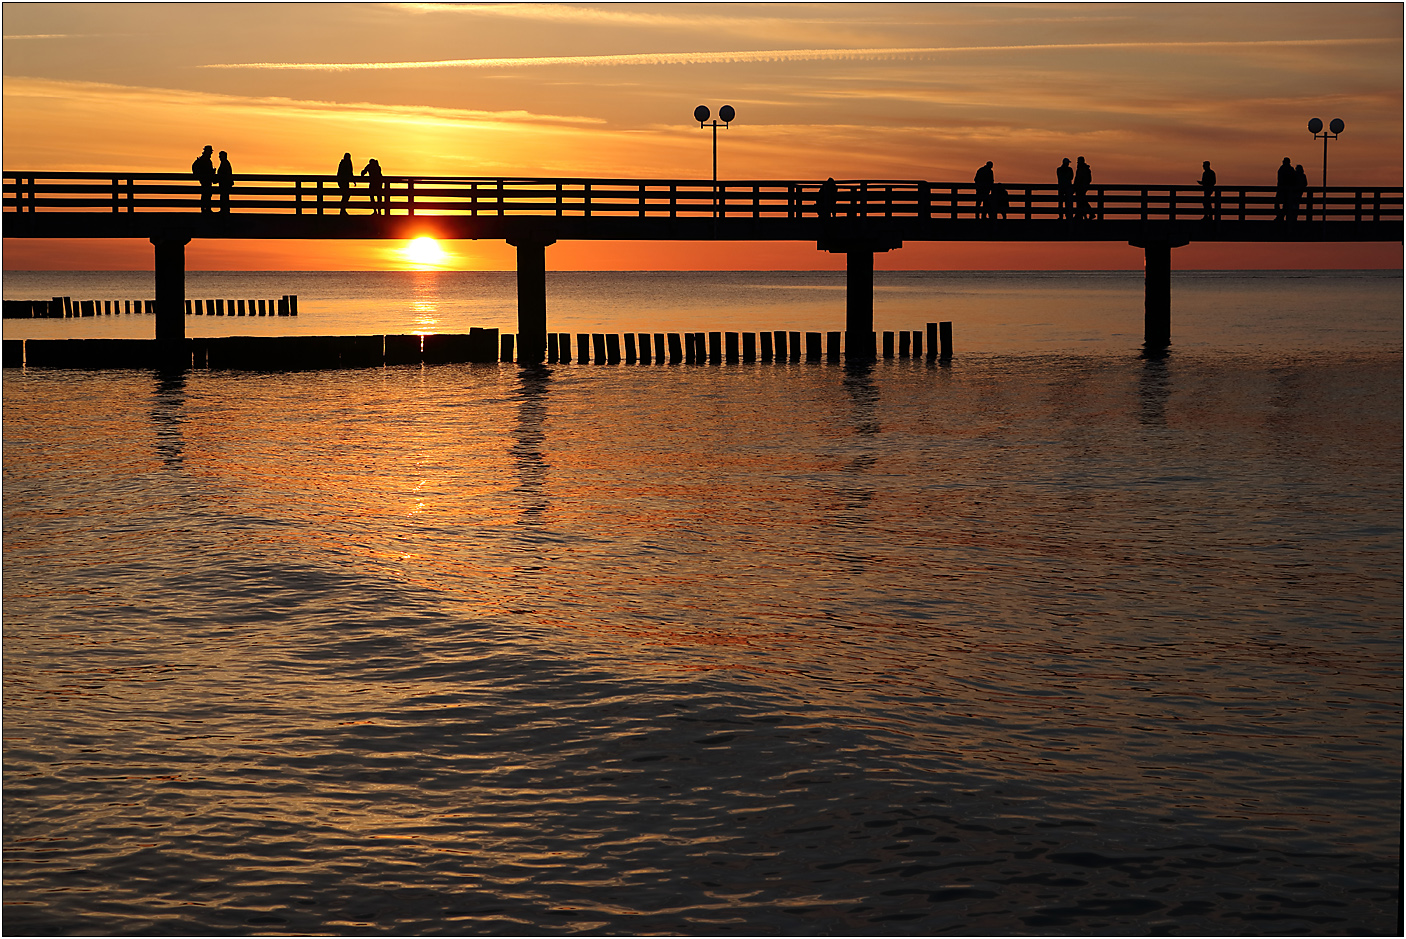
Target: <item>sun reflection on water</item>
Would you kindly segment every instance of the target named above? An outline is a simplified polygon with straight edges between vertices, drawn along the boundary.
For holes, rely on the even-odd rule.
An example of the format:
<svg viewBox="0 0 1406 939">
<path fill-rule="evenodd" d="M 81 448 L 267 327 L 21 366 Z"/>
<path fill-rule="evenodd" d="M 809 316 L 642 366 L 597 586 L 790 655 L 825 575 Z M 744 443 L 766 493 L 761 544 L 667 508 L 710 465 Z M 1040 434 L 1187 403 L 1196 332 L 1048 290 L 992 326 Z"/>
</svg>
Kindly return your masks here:
<svg viewBox="0 0 1406 939">
<path fill-rule="evenodd" d="M 431 332 L 439 328 L 441 321 L 440 312 L 441 298 L 439 281 L 434 271 L 417 271 L 412 273 L 411 307 L 413 332 Z"/>
</svg>

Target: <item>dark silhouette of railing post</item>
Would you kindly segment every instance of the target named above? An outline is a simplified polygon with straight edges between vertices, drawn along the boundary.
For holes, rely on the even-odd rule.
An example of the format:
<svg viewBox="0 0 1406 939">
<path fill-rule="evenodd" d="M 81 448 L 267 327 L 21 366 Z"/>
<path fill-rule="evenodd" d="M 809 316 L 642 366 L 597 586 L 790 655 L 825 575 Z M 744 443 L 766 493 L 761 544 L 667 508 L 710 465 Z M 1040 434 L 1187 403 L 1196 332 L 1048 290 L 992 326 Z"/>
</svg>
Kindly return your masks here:
<svg viewBox="0 0 1406 939">
<path fill-rule="evenodd" d="M 1165 350 L 1170 343 L 1171 295 L 1170 275 L 1171 271 L 1171 252 L 1174 247 L 1186 246 L 1188 240 L 1172 241 L 1140 241 L 1128 242 L 1131 246 L 1143 248 L 1145 257 L 1145 346 L 1148 351 Z"/>
<path fill-rule="evenodd" d="M 540 363 L 545 360 L 547 344 L 547 327 L 545 277 L 545 247 L 555 243 L 555 239 L 525 236 L 507 241 L 517 249 L 518 337 L 518 363 Z"/>
</svg>

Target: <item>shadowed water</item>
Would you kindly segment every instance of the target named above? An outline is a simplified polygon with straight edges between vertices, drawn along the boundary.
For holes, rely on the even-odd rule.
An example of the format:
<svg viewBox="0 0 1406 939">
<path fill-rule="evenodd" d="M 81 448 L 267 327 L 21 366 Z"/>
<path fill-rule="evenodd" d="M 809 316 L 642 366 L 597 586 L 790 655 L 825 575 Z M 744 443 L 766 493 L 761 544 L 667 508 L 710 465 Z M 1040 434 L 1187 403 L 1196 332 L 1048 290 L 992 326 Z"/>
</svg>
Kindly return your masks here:
<svg viewBox="0 0 1406 939">
<path fill-rule="evenodd" d="M 948 367 L 904 360 L 859 367 L 812 363 L 703 367 L 451 366 L 285 373 L 4 372 L 5 924 L 9 932 L 231 933 L 1348 934 L 1396 929 L 1401 705 L 1401 359 L 1392 353 L 1100 355 L 965 355 Z"/>
</svg>

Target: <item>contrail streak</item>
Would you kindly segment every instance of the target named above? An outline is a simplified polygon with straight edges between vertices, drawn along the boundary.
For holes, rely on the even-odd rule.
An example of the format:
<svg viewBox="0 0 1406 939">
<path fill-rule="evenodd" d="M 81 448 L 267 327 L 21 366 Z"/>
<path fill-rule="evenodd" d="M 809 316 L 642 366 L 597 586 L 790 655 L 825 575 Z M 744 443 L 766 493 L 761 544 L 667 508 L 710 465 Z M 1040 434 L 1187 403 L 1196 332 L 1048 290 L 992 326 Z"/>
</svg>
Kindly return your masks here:
<svg viewBox="0 0 1406 939">
<path fill-rule="evenodd" d="M 386 70 L 448 68 L 516 68 L 562 66 L 682 65 L 901 58 L 922 58 L 945 54 L 1055 50 L 1245 48 L 1385 44 L 1400 44 L 1400 39 L 1382 38 L 1230 41 L 1174 41 L 1083 43 L 861 49 L 810 49 L 563 56 L 450 59 L 421 61 L 342 63 L 306 63 L 270 62 L 206 64 L 200 68 L 331 71 Z"/>
</svg>

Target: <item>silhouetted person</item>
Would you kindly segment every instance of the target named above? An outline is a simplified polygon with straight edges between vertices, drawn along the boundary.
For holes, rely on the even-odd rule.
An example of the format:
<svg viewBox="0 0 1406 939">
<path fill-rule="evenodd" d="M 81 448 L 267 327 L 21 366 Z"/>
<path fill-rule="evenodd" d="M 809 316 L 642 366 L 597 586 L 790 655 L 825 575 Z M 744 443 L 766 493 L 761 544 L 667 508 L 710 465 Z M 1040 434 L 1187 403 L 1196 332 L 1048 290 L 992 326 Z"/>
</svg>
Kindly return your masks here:
<svg viewBox="0 0 1406 939">
<path fill-rule="evenodd" d="M 366 167 L 362 170 L 360 175 L 369 177 L 370 202 L 373 208 L 373 215 L 381 215 L 384 198 L 381 167 L 376 159 L 370 159 Z"/>
<path fill-rule="evenodd" d="M 1276 191 L 1276 212 L 1275 221 L 1286 221 L 1288 214 L 1287 203 L 1297 183 L 1297 179 L 1290 158 L 1285 156 L 1277 172 Z"/>
<path fill-rule="evenodd" d="M 206 145 L 203 149 L 202 154 L 192 163 L 192 172 L 201 185 L 201 212 L 206 213 L 211 212 L 211 201 L 212 187 L 215 177 L 215 170 L 211 157 L 213 146 Z"/>
<path fill-rule="evenodd" d="M 1203 161 L 1203 173 L 1199 183 L 1203 190 L 1203 220 L 1213 220 L 1216 179 L 1216 175 L 1209 161 Z"/>
<path fill-rule="evenodd" d="M 1290 221 L 1296 221 L 1299 207 L 1302 203 L 1305 209 L 1305 221 L 1312 221 L 1312 207 L 1311 200 L 1307 203 L 1302 202 L 1303 198 L 1309 187 L 1307 176 L 1302 165 L 1296 165 L 1295 170 L 1295 182 L 1291 197 L 1293 207 Z M 1326 220 L 1326 204 L 1324 210 Z"/>
<path fill-rule="evenodd" d="M 988 208 L 988 218 L 995 219 L 998 215 L 1003 219 L 1008 216 L 1009 206 L 1009 192 L 1005 186 L 999 183 L 993 185 L 988 196 L 987 204 Z"/>
<path fill-rule="evenodd" d="M 816 201 L 817 216 L 826 220 L 833 218 L 837 200 L 838 188 L 833 177 L 829 177 L 821 186 Z"/>
<path fill-rule="evenodd" d="M 1074 217 L 1082 219 L 1092 217 L 1092 210 L 1087 198 L 1087 194 L 1092 182 L 1091 168 L 1085 161 L 1085 157 L 1079 156 L 1077 162 L 1074 177 L 1074 187 L 1077 203 Z"/>
<path fill-rule="evenodd" d="M 989 212 L 986 205 L 989 194 L 994 183 L 993 163 L 989 160 L 984 166 L 978 169 L 974 177 L 976 193 L 975 212 L 978 219 L 988 217 Z"/>
<path fill-rule="evenodd" d="M 1071 217 L 1073 210 L 1073 190 L 1074 170 L 1069 159 L 1064 157 L 1061 165 L 1056 171 L 1059 196 L 1059 211 L 1061 219 L 1067 219 Z"/>
<path fill-rule="evenodd" d="M 347 208 L 350 198 L 350 190 L 355 178 L 353 164 L 349 153 L 345 153 L 338 167 L 337 174 L 337 182 L 342 194 L 340 215 L 347 215 Z"/>
<path fill-rule="evenodd" d="M 226 151 L 219 151 L 220 164 L 215 174 L 220 192 L 221 209 L 225 214 L 229 214 L 229 196 L 233 183 L 233 176 L 232 167 L 227 158 Z"/>
</svg>

